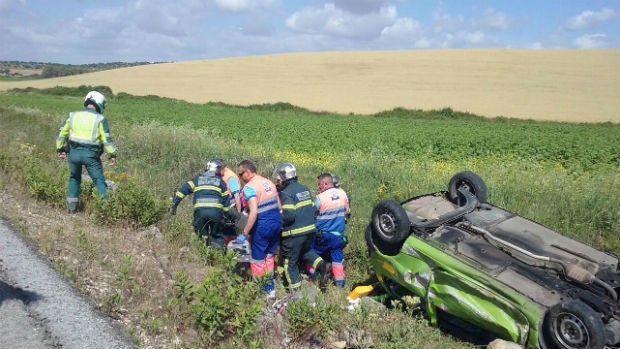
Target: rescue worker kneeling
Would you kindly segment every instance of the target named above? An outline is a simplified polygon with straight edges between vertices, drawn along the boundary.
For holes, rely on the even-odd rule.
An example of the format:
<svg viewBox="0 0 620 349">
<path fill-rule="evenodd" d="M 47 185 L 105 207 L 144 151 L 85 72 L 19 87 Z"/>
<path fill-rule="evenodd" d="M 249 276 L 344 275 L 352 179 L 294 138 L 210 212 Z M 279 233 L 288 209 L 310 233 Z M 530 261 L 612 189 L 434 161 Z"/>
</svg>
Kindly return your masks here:
<svg viewBox="0 0 620 349">
<path fill-rule="evenodd" d="M 290 292 L 298 289 L 302 283 L 300 264 L 303 260 L 305 265 L 310 265 L 321 274 L 320 288 L 324 289 L 328 280 L 329 273 L 327 263 L 310 247 L 315 237 L 315 225 L 314 220 L 315 208 L 310 190 L 297 181 L 296 169 L 292 163 L 281 163 L 276 168 L 273 173 L 282 206 L 282 215 L 283 227 L 281 237 L 280 249 L 284 260 L 284 267 L 286 279 Z"/>
<path fill-rule="evenodd" d="M 226 186 L 221 176 L 221 162 L 210 160 L 206 165 L 205 172 L 199 175 L 182 185 L 173 198 L 169 211 L 171 215 L 175 215 L 178 205 L 185 196 L 193 193 L 193 225 L 196 233 L 199 237 L 205 239 L 206 244 L 224 249 L 224 238 L 222 232 L 221 225 L 223 212 L 228 210 L 230 205 L 231 199 Z"/>
</svg>

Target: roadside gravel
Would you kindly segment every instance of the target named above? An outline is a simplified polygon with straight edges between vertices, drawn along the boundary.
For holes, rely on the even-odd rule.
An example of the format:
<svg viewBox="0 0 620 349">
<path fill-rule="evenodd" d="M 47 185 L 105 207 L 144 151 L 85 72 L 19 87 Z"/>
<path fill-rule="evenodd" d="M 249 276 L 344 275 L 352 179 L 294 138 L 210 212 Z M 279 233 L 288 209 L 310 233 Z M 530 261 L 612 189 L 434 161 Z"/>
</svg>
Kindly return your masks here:
<svg viewBox="0 0 620 349">
<path fill-rule="evenodd" d="M 109 318 L 100 313 L 92 302 L 81 294 L 62 276 L 56 271 L 47 259 L 42 256 L 4 221 L 0 220 L 0 348 L 92 348 L 111 349 L 134 348 L 133 344 L 124 329 Z"/>
</svg>

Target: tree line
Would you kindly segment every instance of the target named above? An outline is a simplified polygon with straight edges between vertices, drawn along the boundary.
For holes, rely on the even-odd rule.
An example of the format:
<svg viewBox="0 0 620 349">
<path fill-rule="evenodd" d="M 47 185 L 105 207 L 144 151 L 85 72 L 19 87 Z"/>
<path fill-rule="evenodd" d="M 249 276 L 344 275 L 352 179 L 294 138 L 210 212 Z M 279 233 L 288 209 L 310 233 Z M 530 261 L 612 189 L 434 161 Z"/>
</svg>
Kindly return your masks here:
<svg viewBox="0 0 620 349">
<path fill-rule="evenodd" d="M 49 63 L 13 61 L 0 61 L 0 75 L 13 76 L 22 76 L 24 75 L 14 71 L 20 69 L 41 71 L 37 73 L 28 76 L 32 78 L 51 78 L 74 75 L 106 70 L 129 67 L 150 64 L 155 64 L 158 62 L 120 62 L 100 63 L 82 64 L 80 65 Z"/>
</svg>

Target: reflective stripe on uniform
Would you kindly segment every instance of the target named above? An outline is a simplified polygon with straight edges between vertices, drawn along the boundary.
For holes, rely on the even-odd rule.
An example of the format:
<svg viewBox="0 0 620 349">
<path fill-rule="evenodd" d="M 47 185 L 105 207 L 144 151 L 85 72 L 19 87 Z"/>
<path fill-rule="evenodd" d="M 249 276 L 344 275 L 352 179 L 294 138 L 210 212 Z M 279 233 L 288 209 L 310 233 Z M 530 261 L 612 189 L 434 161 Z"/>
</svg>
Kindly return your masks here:
<svg viewBox="0 0 620 349">
<path fill-rule="evenodd" d="M 221 188 L 217 187 L 218 186 L 206 185 L 200 185 L 193 188 L 192 188 L 194 192 L 196 192 L 200 190 L 212 190 L 217 192 L 221 194 L 222 192 Z"/>
<path fill-rule="evenodd" d="M 273 198 L 274 199 L 269 199 L 264 201 L 259 204 L 257 212 L 260 213 L 275 209 L 278 209 L 278 204 L 277 199 Z"/>
<path fill-rule="evenodd" d="M 315 230 L 315 226 L 316 225 L 312 224 L 310 225 L 290 230 L 283 231 L 281 235 L 282 237 L 286 237 L 294 235 L 308 232 L 313 231 Z"/>
<path fill-rule="evenodd" d="M 305 200 L 300 202 L 299 202 L 296 204 L 288 204 L 282 205 L 282 209 L 285 210 L 283 209 L 295 210 L 309 205 L 313 205 L 313 201 L 311 200 Z"/>
</svg>

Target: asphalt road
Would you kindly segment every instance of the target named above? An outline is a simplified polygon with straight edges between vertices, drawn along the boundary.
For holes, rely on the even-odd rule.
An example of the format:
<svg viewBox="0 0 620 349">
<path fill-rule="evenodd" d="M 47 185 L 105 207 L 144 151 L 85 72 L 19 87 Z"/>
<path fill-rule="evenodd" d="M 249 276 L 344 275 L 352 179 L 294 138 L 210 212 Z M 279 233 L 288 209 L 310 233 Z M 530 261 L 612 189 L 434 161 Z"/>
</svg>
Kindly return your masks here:
<svg viewBox="0 0 620 349">
<path fill-rule="evenodd" d="M 50 262 L 33 248 L 3 220 L 0 219 L 0 349 L 38 348 L 72 348 L 78 349 L 91 348 L 112 349 L 135 348 L 124 329 L 109 318 L 100 313 L 92 302 L 78 291 L 62 276 L 54 269 Z"/>
</svg>

